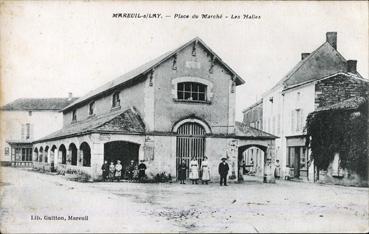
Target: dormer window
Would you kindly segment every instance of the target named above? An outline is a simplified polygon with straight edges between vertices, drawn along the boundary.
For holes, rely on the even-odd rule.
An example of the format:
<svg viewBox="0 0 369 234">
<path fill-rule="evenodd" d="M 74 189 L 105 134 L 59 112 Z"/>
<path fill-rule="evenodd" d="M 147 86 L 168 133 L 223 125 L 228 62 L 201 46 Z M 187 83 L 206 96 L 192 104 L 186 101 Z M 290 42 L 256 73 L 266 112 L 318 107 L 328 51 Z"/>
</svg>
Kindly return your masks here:
<svg viewBox="0 0 369 234">
<path fill-rule="evenodd" d="M 207 101 L 207 86 L 203 84 L 194 82 L 182 82 L 177 84 L 177 96 L 178 100 L 195 101 Z"/>
<path fill-rule="evenodd" d="M 95 105 L 95 101 L 92 101 L 89 105 L 89 115 L 93 115 L 94 113 Z"/>
<path fill-rule="evenodd" d="M 119 107 L 120 105 L 120 101 L 119 92 L 115 92 L 113 95 L 112 100 L 112 108 Z"/>
<path fill-rule="evenodd" d="M 73 110 L 72 115 L 72 121 L 76 121 L 77 119 L 77 115 L 76 110 Z"/>
</svg>

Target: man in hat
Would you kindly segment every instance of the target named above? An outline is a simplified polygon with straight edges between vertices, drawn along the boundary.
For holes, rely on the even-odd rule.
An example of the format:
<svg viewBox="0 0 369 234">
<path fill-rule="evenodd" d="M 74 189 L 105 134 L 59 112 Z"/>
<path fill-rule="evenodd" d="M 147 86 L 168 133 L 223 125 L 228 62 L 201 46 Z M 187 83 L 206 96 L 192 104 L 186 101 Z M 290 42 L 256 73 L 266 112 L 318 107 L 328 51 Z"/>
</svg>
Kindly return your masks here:
<svg viewBox="0 0 369 234">
<path fill-rule="evenodd" d="M 227 186 L 227 177 L 229 169 L 229 166 L 227 162 L 226 163 L 226 159 L 224 156 L 221 160 L 223 161 L 219 164 L 218 171 L 220 175 L 220 185 L 221 187 L 224 183 L 224 186 Z"/>
</svg>

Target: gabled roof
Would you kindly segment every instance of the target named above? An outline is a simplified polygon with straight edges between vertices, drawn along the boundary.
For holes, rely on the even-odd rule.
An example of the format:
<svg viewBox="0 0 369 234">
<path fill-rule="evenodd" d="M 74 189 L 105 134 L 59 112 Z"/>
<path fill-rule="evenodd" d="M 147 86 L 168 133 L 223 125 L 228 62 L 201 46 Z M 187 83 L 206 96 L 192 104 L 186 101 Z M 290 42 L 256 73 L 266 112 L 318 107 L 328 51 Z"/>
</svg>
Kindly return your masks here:
<svg viewBox="0 0 369 234">
<path fill-rule="evenodd" d="M 20 98 L 0 108 L 2 110 L 14 111 L 17 110 L 31 111 L 44 110 L 58 111 L 64 108 L 76 100 L 78 99 L 76 98 L 70 98 L 72 99 L 66 98 Z"/>
<path fill-rule="evenodd" d="M 89 133 L 100 132 L 106 132 L 113 133 L 111 132 L 130 134 L 139 134 L 145 132 L 145 126 L 139 114 L 132 107 L 131 109 L 114 111 L 106 114 L 93 117 L 72 123 L 72 124 L 66 126 L 60 130 L 40 139 L 33 142 L 38 142 L 57 139 L 60 139 L 77 135 L 84 135 Z"/>
<path fill-rule="evenodd" d="M 240 85 L 246 82 L 232 69 L 214 52 L 198 37 L 196 37 L 183 45 L 174 50 L 168 52 L 152 60 L 133 70 L 132 70 L 117 78 L 88 93 L 63 109 L 63 111 L 66 111 L 77 105 L 85 102 L 106 92 L 108 92 L 120 85 L 122 85 L 140 78 L 144 75 L 150 72 L 154 68 L 158 66 L 173 56 L 177 53 L 193 43 L 197 42 L 197 43 L 201 45 L 210 53 L 215 56 L 216 60 L 229 70 L 235 77 L 236 85 Z"/>
<path fill-rule="evenodd" d="M 330 43 L 325 42 L 308 56 L 304 59 L 299 61 L 297 65 L 284 77 L 271 89 L 273 89 L 281 85 L 285 89 L 298 84 L 316 80 L 329 76 L 333 74 L 343 72 L 347 72 L 347 61 L 336 49 L 332 47 Z M 354 74 L 361 79 L 362 77 L 358 72 Z"/>
<path fill-rule="evenodd" d="M 236 121 L 235 124 L 235 135 L 236 137 L 247 138 L 259 138 L 270 139 L 274 139 L 278 138 L 278 137 L 263 131 L 249 126 L 243 123 Z"/>
<path fill-rule="evenodd" d="M 317 108 L 317 110 L 313 112 L 313 113 L 325 111 L 342 110 L 355 110 L 357 109 L 366 102 L 366 98 L 365 97 L 355 96 L 357 97 L 350 98 L 332 105 Z"/>
<path fill-rule="evenodd" d="M 262 104 L 263 100 L 262 98 L 250 106 L 246 108 L 241 112 L 244 113 L 249 110 L 259 105 L 260 104 Z"/>
</svg>

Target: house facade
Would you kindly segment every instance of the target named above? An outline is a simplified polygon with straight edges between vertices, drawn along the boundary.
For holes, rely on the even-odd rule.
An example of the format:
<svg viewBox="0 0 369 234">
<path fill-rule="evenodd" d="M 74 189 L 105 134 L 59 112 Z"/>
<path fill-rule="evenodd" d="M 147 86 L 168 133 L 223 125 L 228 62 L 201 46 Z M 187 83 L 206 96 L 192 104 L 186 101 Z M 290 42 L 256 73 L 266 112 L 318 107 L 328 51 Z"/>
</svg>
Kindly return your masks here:
<svg viewBox="0 0 369 234">
<path fill-rule="evenodd" d="M 274 136 L 248 127 L 235 121 L 235 103 L 236 87 L 244 83 L 240 76 L 234 71 L 199 38 L 195 38 L 180 47 L 161 56 L 87 94 L 63 109 L 63 129 L 36 141 L 33 150 L 35 158 L 46 154 L 54 159 L 57 170 L 80 170 L 99 180 L 101 176 L 101 166 L 105 160 L 115 162 L 120 159 L 125 167 L 131 160 L 137 161 L 144 160 L 147 167 L 147 174 L 151 176 L 163 172 L 176 176 L 179 162 L 183 160 L 188 164 L 193 157 L 201 163 L 205 155 L 208 157 L 213 179 L 218 177 L 217 167 L 221 157 L 227 157 L 231 168 L 231 177 L 236 179 L 238 175 L 238 162 L 244 150 L 252 146 L 258 146 L 270 157 L 274 157 Z M 48 166 L 44 163 L 39 165 L 35 166 Z"/>
<path fill-rule="evenodd" d="M 53 132 L 62 128 L 63 122 L 62 112 L 59 111 L 77 99 L 70 96 L 69 98 L 26 98 L 18 99 L 0 108 L 1 130 L 1 159 L 2 163 L 23 166 L 28 166 L 32 164 L 32 142 L 36 139 L 43 137 Z"/>
<path fill-rule="evenodd" d="M 355 96 L 364 96 L 368 94 L 368 80 L 363 78 L 356 70 L 357 61 L 353 60 L 346 60 L 337 50 L 337 32 L 328 32 L 326 35 L 326 40 L 321 46 L 311 53 L 302 53 L 300 62 L 284 77 L 271 89 L 263 94 L 262 101 L 263 130 L 279 137 L 276 141 L 276 157 L 280 162 L 283 176 L 288 176 L 305 180 L 313 180 L 314 176 L 314 168 L 309 156 L 309 151 L 305 143 L 305 124 L 307 115 L 320 107 L 333 104 Z M 247 108 L 247 112 L 253 111 Z M 247 120 L 246 111 L 244 115 Z"/>
</svg>

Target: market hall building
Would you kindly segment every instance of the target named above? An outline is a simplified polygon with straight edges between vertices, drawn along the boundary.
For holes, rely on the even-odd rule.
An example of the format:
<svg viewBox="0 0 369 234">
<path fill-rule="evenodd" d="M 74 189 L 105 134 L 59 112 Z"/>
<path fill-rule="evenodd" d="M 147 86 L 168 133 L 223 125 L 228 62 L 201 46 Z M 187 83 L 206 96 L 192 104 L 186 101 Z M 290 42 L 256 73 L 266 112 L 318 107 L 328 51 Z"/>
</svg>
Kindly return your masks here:
<svg viewBox="0 0 369 234">
<path fill-rule="evenodd" d="M 244 157 L 243 152 L 251 147 L 257 147 L 263 151 L 265 156 L 274 159 L 274 142 L 275 136 L 245 125 L 235 121 L 235 105 L 236 87 L 244 84 L 244 80 L 218 56 L 199 38 L 195 38 L 180 47 L 161 56 L 83 96 L 62 110 L 64 123 L 62 129 L 34 142 L 34 167 L 45 167 L 46 162 L 38 162 L 37 158 L 46 154 L 54 159 L 56 170 L 78 170 L 89 174 L 94 179 L 99 179 L 102 173 L 101 168 L 104 160 L 111 161 L 121 160 L 124 168 L 131 160 L 145 160 L 148 175 L 152 176 L 163 172 L 176 176 L 179 162 L 183 159 L 188 163 L 194 156 L 201 165 L 204 155 L 208 157 L 212 179 L 218 179 L 218 165 L 222 157 L 226 157 L 230 166 L 230 177 L 236 179 L 238 175 L 238 161 Z"/>
</svg>

